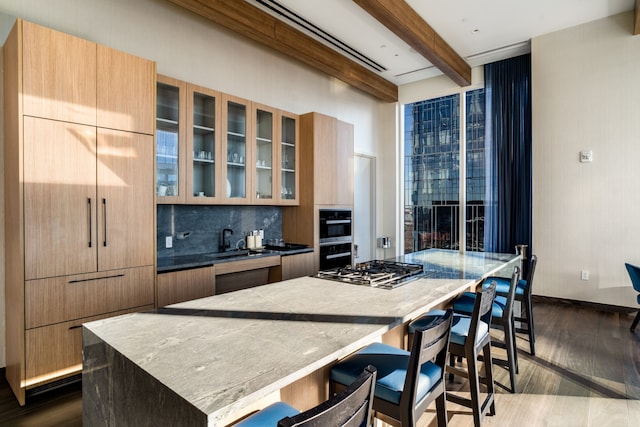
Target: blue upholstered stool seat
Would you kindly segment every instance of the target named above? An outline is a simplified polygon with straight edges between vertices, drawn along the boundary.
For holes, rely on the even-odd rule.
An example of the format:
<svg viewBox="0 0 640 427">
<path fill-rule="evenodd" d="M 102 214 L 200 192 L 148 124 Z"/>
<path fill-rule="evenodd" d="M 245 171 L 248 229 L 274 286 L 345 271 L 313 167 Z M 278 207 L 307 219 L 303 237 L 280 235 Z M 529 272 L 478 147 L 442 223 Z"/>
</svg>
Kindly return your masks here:
<svg viewBox="0 0 640 427">
<path fill-rule="evenodd" d="M 454 301 L 453 308 L 455 313 L 472 314 L 476 296 L 476 294 L 472 292 L 465 292 Z M 492 317 L 498 319 L 503 317 L 504 310 L 506 310 L 507 298 L 502 296 L 495 296 L 492 311 Z"/>
<path fill-rule="evenodd" d="M 471 321 L 470 317 L 463 314 L 458 314 L 454 313 L 450 338 L 450 342 L 462 345 L 464 344 L 468 335 Z M 445 312 L 441 310 L 432 310 L 409 324 L 408 331 L 410 333 L 414 333 L 417 328 L 425 327 L 442 316 Z M 480 341 L 489 331 L 489 327 L 484 321 L 479 321 L 479 332 L 476 341 Z"/>
<path fill-rule="evenodd" d="M 267 427 L 271 426 L 276 427 L 280 420 L 286 417 L 292 417 L 299 414 L 300 412 L 291 406 L 283 402 L 277 402 L 252 415 L 234 426 L 235 427 Z"/>
<path fill-rule="evenodd" d="M 375 388 L 375 397 L 394 403 L 399 404 L 406 376 L 410 353 L 401 349 L 381 343 L 373 343 L 363 348 L 335 365 L 331 370 L 330 380 L 345 385 L 352 383 L 360 374 L 365 366 L 372 365 L 377 368 L 377 376 Z M 417 400 L 422 399 L 442 378 L 442 369 L 431 362 L 427 362 L 422 367 L 418 385 Z"/>
<path fill-rule="evenodd" d="M 508 294 L 510 285 L 510 278 L 494 277 L 489 277 L 484 280 L 483 289 L 486 289 L 492 282 L 496 282 L 496 294 L 500 294 L 504 295 Z M 519 279 L 516 288 L 515 294 L 517 295 L 524 296 L 527 284 L 527 281 L 523 279 Z"/>
</svg>

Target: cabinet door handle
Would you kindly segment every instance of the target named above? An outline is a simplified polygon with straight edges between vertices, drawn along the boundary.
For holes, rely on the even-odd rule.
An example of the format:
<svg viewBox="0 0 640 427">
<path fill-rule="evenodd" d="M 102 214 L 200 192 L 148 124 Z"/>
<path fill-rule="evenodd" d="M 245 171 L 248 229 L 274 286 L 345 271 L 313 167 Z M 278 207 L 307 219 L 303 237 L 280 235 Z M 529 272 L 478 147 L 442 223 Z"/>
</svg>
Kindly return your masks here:
<svg viewBox="0 0 640 427">
<path fill-rule="evenodd" d="M 68 284 L 93 281 L 116 278 L 124 277 L 126 275 L 124 274 L 117 274 L 115 275 L 105 276 L 92 278 L 71 280 L 67 282 L 70 283 Z"/>
<path fill-rule="evenodd" d="M 104 237 L 103 246 L 107 247 L 107 214 L 106 199 L 104 198 L 102 199 L 103 205 L 103 219 Z"/>
<path fill-rule="evenodd" d="M 92 246 L 92 202 L 91 198 L 88 198 L 88 220 L 89 238 L 88 247 L 91 248 Z"/>
</svg>

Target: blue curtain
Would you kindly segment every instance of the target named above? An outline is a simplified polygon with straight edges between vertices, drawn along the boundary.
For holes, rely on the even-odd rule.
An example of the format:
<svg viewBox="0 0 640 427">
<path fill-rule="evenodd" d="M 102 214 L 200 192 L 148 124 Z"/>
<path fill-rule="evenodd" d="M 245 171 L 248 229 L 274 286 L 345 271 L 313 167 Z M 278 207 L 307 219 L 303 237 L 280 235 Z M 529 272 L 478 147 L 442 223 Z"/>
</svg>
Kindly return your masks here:
<svg viewBox="0 0 640 427">
<path fill-rule="evenodd" d="M 486 144 L 488 151 L 486 158 L 487 175 L 485 218 L 485 251 L 494 252 L 513 253 L 517 244 L 528 244 L 528 254 L 533 253 L 532 242 L 532 169 L 531 58 L 528 54 L 484 66 L 486 100 Z"/>
</svg>

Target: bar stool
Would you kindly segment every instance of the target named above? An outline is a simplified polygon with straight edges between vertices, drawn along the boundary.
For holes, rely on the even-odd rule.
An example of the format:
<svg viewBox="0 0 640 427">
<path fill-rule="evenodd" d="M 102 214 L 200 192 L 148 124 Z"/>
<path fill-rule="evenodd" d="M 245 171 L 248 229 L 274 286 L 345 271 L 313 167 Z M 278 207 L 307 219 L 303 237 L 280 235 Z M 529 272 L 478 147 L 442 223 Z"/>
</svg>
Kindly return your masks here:
<svg viewBox="0 0 640 427">
<path fill-rule="evenodd" d="M 495 284 L 477 293 L 472 315 L 468 316 L 454 313 L 449 347 L 450 365 L 446 367 L 451 381 L 454 375 L 468 377 L 471 400 L 447 391 L 446 398 L 450 401 L 471 408 L 473 412 L 474 424 L 477 427 L 481 425 L 481 420 L 487 412 L 491 415 L 495 415 L 495 392 L 491 352 L 491 342 L 489 332 L 489 326 L 491 322 L 492 307 L 495 294 Z M 409 326 L 409 333 L 430 324 L 441 315 L 442 310 L 434 310 L 412 322 Z M 485 376 L 481 379 L 478 370 L 477 363 L 481 352 L 484 363 Z M 455 367 L 455 358 L 465 357 L 467 362 L 467 370 Z M 487 393 L 485 400 L 480 402 L 480 383 L 485 385 Z"/>
<path fill-rule="evenodd" d="M 534 323 L 532 305 L 532 291 L 534 275 L 538 258 L 536 255 L 532 255 L 527 274 L 526 280 L 519 280 L 516 288 L 515 297 L 515 301 L 519 301 L 522 304 L 520 316 L 514 316 L 514 320 L 526 326 L 526 328 L 515 328 L 515 332 L 528 334 L 530 346 L 530 355 L 535 356 L 535 342 Z M 496 282 L 496 294 L 502 296 L 507 296 L 510 283 L 509 279 L 498 277 L 487 277 L 484 281 L 484 286 L 492 282 Z"/>
<path fill-rule="evenodd" d="M 283 402 L 277 402 L 254 414 L 234 425 L 234 427 L 282 427 L 305 426 L 367 427 L 371 426 L 371 413 L 374 388 L 377 372 L 374 366 L 366 366 L 360 375 L 339 394 L 334 396 L 327 401 L 307 411 L 301 413 L 291 406 Z"/>
<path fill-rule="evenodd" d="M 362 366 L 369 364 L 376 366 L 378 370 L 378 376 L 376 380 L 373 408 L 375 417 L 393 425 L 408 426 L 415 426 L 421 416 L 430 404 L 435 400 L 439 427 L 447 426 L 447 417 L 445 404 L 446 394 L 444 377 L 453 310 L 448 310 L 423 327 L 416 328 L 411 352 L 381 343 L 370 344 L 339 362 L 330 371 L 330 394 L 339 387 L 349 383 Z"/>
<path fill-rule="evenodd" d="M 504 331 L 504 342 L 491 341 L 493 345 L 505 348 L 507 356 L 506 360 L 495 358 L 492 359 L 493 364 L 501 366 L 509 371 L 511 393 L 517 393 L 516 380 L 516 374 L 518 371 L 518 365 L 515 338 L 515 326 L 513 316 L 513 305 L 516 288 L 520 275 L 520 268 L 515 266 L 512 276 L 507 296 L 495 296 L 492 308 L 491 326 L 500 329 Z M 453 302 L 453 306 L 454 312 L 468 315 L 472 314 L 477 294 L 472 292 L 465 292 Z"/>
</svg>

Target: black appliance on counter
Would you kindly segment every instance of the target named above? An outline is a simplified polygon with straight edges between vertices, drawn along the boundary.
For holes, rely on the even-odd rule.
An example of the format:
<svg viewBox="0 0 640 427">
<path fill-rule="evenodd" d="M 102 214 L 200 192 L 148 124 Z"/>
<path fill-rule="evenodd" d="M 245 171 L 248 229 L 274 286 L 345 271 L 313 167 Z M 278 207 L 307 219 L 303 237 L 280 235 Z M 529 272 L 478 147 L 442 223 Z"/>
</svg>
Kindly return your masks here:
<svg viewBox="0 0 640 427">
<path fill-rule="evenodd" d="M 319 209 L 319 269 L 323 270 L 350 265 L 352 261 L 352 212 L 350 209 Z"/>
</svg>

